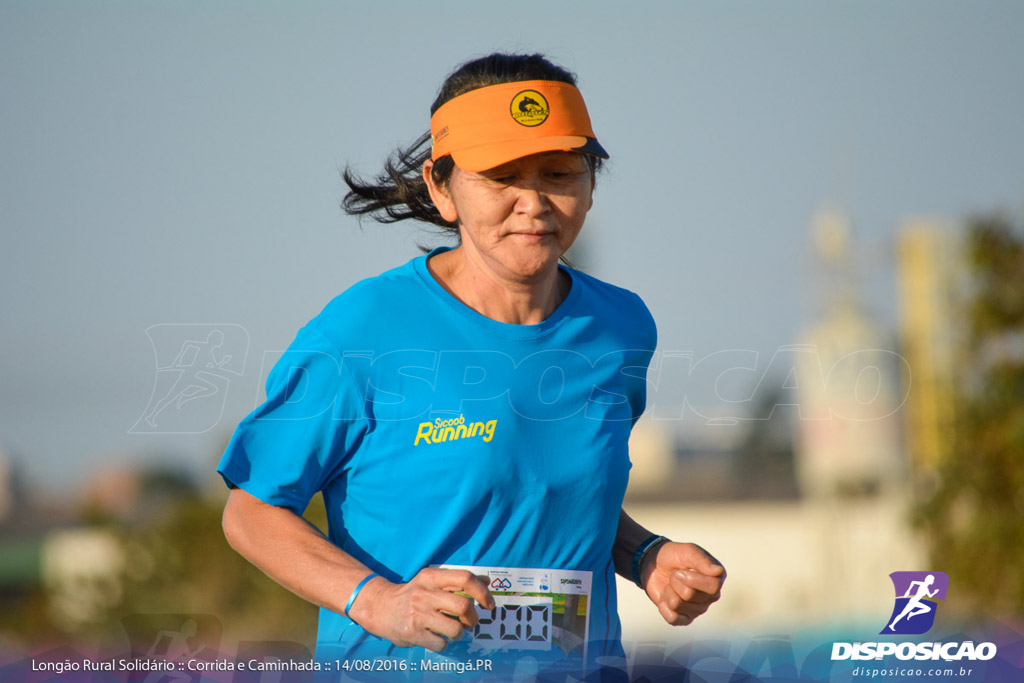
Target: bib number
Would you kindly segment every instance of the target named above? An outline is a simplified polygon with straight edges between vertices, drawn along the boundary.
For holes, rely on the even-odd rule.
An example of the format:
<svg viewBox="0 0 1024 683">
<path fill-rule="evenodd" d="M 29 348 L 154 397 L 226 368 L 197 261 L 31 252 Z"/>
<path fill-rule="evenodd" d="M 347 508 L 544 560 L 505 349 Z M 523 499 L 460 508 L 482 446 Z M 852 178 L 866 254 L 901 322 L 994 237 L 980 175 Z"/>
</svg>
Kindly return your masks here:
<svg viewBox="0 0 1024 683">
<path fill-rule="evenodd" d="M 470 650 L 515 650 L 546 651 L 557 649 L 566 655 L 577 654 L 585 659 L 585 647 L 589 639 L 589 614 L 592 572 L 548 569 L 440 565 L 440 568 L 467 570 L 486 580 L 495 602 L 493 611 L 476 606 L 480 621 L 468 635 L 471 639 Z"/>
</svg>

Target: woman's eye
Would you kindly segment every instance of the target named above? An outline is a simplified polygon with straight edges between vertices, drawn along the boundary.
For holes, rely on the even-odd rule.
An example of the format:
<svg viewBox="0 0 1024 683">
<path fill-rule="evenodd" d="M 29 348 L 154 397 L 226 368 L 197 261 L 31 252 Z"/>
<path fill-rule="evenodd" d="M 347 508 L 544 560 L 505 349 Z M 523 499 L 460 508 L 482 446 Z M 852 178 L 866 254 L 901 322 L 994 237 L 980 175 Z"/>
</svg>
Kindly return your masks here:
<svg viewBox="0 0 1024 683">
<path fill-rule="evenodd" d="M 583 175 L 584 173 L 573 170 L 559 170 L 557 171 L 551 171 L 547 173 L 547 176 L 550 180 L 558 182 L 565 182 L 574 181 Z"/>
</svg>

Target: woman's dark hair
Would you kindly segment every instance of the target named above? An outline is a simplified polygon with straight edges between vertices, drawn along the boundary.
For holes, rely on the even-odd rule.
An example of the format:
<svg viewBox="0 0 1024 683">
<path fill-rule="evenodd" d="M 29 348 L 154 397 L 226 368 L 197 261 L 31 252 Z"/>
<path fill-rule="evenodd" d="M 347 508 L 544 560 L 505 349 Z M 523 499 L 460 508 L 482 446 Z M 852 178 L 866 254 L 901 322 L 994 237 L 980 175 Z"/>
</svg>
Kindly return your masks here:
<svg viewBox="0 0 1024 683">
<path fill-rule="evenodd" d="M 430 198 L 426 184 L 422 177 L 422 165 L 431 156 L 430 134 L 428 130 L 407 147 L 396 150 L 387 160 L 383 171 L 371 182 L 364 182 L 347 166 L 342 175 L 350 190 L 343 199 L 342 208 L 350 215 L 369 215 L 382 224 L 412 218 L 433 224 L 458 236 L 457 226 L 441 217 Z M 430 109 L 431 115 L 449 100 L 472 90 L 497 84 L 529 80 L 552 80 L 576 85 L 576 75 L 554 64 L 540 54 L 525 55 L 496 53 L 463 63 L 445 79 Z M 455 165 L 450 155 L 435 161 L 432 172 L 434 183 L 447 185 Z M 600 167 L 600 159 L 586 155 L 592 171 Z"/>
</svg>

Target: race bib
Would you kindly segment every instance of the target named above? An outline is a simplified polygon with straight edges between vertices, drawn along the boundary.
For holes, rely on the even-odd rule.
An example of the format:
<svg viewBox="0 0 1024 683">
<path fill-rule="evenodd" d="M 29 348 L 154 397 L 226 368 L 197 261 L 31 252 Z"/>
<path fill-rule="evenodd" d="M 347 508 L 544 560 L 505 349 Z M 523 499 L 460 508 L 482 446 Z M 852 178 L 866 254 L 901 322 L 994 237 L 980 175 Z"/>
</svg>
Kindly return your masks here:
<svg viewBox="0 0 1024 683">
<path fill-rule="evenodd" d="M 560 650 L 562 657 L 580 656 L 585 660 L 587 643 L 589 639 L 589 621 L 592 578 L 589 571 L 449 565 L 439 565 L 440 568 L 468 570 L 487 582 L 495 603 L 493 611 L 476 605 L 480 621 L 473 630 L 467 633 L 470 637 L 469 652 L 494 651 L 531 651 L 539 655 L 544 651 Z"/>
</svg>

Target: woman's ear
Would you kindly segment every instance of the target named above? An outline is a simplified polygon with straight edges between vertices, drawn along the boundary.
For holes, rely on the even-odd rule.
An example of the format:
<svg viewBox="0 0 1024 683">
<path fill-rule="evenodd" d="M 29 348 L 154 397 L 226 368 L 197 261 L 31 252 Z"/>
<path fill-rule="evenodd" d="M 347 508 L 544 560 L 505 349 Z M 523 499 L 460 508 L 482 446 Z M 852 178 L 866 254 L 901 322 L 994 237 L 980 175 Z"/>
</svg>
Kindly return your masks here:
<svg viewBox="0 0 1024 683">
<path fill-rule="evenodd" d="M 451 198 L 448 188 L 435 183 L 432 174 L 434 162 L 430 159 L 424 162 L 422 174 L 432 201 L 442 217 L 445 220 L 451 223 L 457 223 L 458 215 L 455 205 Z"/>
</svg>

